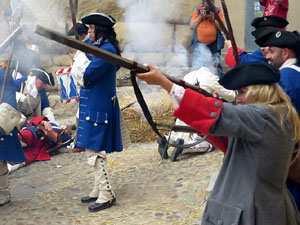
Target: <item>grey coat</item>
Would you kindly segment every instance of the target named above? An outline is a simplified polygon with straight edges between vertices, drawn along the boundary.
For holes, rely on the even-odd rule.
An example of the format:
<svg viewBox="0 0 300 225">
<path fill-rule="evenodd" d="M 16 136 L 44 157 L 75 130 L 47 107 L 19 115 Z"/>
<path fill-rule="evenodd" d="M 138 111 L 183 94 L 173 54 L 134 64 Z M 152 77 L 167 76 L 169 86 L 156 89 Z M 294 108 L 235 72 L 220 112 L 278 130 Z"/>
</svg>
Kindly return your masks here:
<svg viewBox="0 0 300 225">
<path fill-rule="evenodd" d="M 300 224 L 300 217 L 292 198 L 285 185 L 286 180 L 293 147 L 292 134 L 289 124 L 285 123 L 283 131 L 281 127 L 279 116 L 275 113 L 264 107 L 259 105 L 240 105 L 234 106 L 225 102 L 219 117 L 210 129 L 209 133 L 213 135 L 229 137 L 228 149 L 221 169 L 212 193 L 207 203 L 203 216 L 202 225 L 293 225 Z"/>
</svg>

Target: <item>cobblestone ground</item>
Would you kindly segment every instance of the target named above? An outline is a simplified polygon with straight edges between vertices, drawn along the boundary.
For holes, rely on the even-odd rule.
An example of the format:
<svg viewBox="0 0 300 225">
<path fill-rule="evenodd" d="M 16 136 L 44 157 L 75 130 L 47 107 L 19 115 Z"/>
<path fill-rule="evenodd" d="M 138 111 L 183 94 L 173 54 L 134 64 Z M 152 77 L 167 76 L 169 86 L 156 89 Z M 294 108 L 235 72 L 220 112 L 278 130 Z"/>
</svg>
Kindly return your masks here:
<svg viewBox="0 0 300 225">
<path fill-rule="evenodd" d="M 121 153 L 115 153 L 108 155 L 108 162 L 112 180 L 112 185 L 117 197 L 117 203 L 112 207 L 102 211 L 94 213 L 88 212 L 88 204 L 81 204 L 79 199 L 89 193 L 93 180 L 93 175 L 85 160 L 84 152 L 59 154 L 52 157 L 50 161 L 37 162 L 13 172 L 9 177 L 12 199 L 11 203 L 0 208 L 0 224 L 28 225 L 33 224 L 93 224 L 108 225 L 141 224 L 200 224 L 202 212 L 209 193 L 207 189 L 210 179 L 210 175 L 218 171 L 222 160 L 222 153 L 216 151 L 201 155 L 193 153 L 185 153 L 179 156 L 177 163 L 169 160 L 162 160 L 157 150 L 157 144 L 153 142 L 146 144 L 133 144 Z"/>
</svg>

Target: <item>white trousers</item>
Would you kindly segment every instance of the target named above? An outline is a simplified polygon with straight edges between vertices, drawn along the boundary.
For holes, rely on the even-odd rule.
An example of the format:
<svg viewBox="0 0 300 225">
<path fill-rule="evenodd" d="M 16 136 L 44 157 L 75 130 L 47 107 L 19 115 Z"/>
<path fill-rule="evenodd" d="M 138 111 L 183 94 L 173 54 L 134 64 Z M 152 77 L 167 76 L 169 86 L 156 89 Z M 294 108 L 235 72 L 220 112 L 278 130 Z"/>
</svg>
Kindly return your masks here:
<svg viewBox="0 0 300 225">
<path fill-rule="evenodd" d="M 7 163 L 5 161 L 1 160 L 0 161 L 0 204 L 4 204 L 10 201 L 10 194 L 8 186 L 8 172 L 9 172 L 7 167 Z"/>
<path fill-rule="evenodd" d="M 107 160 L 105 151 L 96 152 L 92 150 L 86 149 L 86 152 L 88 160 L 88 164 L 93 167 L 94 181 L 94 186 L 92 190 L 89 195 L 89 197 L 97 197 L 96 203 L 104 203 L 110 201 L 114 198 L 115 198 L 115 195 L 111 187 L 107 165 Z"/>
</svg>

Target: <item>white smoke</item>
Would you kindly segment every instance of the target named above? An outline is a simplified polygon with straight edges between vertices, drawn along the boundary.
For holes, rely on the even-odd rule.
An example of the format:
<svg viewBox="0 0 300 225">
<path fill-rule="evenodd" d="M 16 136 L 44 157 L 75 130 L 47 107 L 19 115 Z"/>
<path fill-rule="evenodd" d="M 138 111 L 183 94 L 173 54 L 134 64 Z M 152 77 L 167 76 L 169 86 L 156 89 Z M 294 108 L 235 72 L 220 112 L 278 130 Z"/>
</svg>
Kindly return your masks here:
<svg viewBox="0 0 300 225">
<path fill-rule="evenodd" d="M 158 0 L 145 1 L 139 0 L 119 0 L 119 6 L 124 9 L 124 18 L 126 23 L 127 31 L 124 38 L 126 45 L 123 50 L 125 52 L 131 52 L 147 54 L 148 53 L 158 53 L 165 56 L 166 61 L 165 65 L 169 67 L 188 67 L 191 63 L 193 69 L 196 70 L 203 66 L 210 66 L 213 62 L 210 51 L 204 46 L 195 50 L 192 56 L 192 62 L 189 62 L 189 56 L 190 52 L 183 45 L 176 45 L 175 35 L 176 29 L 176 24 L 168 22 L 170 21 L 176 21 L 177 17 L 177 10 L 183 3 L 179 1 L 165 0 L 164 1 Z M 135 60 L 158 65 L 162 65 L 158 62 L 158 58 L 151 57 L 146 57 L 147 61 L 143 61 L 142 54 L 136 54 Z M 184 76 L 181 73 L 181 78 Z"/>
</svg>

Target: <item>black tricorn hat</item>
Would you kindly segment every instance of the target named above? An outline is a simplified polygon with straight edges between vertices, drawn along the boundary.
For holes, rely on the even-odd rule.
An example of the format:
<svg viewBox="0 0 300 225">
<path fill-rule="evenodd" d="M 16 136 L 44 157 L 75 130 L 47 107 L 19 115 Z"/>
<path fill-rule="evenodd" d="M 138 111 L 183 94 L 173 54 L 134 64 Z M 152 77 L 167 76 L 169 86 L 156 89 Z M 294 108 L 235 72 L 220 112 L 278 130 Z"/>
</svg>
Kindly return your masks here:
<svg viewBox="0 0 300 225">
<path fill-rule="evenodd" d="M 289 24 L 288 21 L 281 17 L 270 15 L 272 16 L 267 16 L 259 17 L 255 18 L 251 23 L 251 26 L 255 27 L 257 30 L 257 28 L 266 27 L 270 27 L 283 28 L 287 26 Z"/>
<path fill-rule="evenodd" d="M 106 27 L 113 27 L 116 22 L 116 20 L 111 16 L 109 16 L 103 13 L 93 13 L 86 15 L 81 18 L 81 21 L 86 24 L 91 24 L 98 25 Z"/>
<path fill-rule="evenodd" d="M 278 31 L 280 30 L 279 28 L 271 27 L 260 27 L 262 28 L 258 28 L 250 33 L 257 39 L 262 38 L 260 37 L 264 36 L 269 33 L 274 31 Z"/>
<path fill-rule="evenodd" d="M 273 46 L 281 48 L 287 48 L 291 49 L 297 54 L 299 54 L 300 42 L 300 37 L 299 32 L 295 31 L 292 32 L 288 31 L 272 31 L 268 32 L 263 36 L 255 40 L 255 41 L 260 47 Z"/>
<path fill-rule="evenodd" d="M 77 31 L 79 35 L 83 34 L 87 34 L 88 32 L 88 28 L 85 24 L 79 23 L 76 24 Z M 68 31 L 67 35 L 69 36 L 73 36 L 75 35 L 75 31 L 74 26 Z"/>
<path fill-rule="evenodd" d="M 35 76 L 45 83 L 46 84 L 53 86 L 55 85 L 54 77 L 53 77 L 52 73 L 48 73 L 45 71 L 41 69 L 36 68 L 32 68 L 30 71 L 32 72 L 34 76 Z"/>
<path fill-rule="evenodd" d="M 235 68 L 226 73 L 219 81 L 220 84 L 227 89 L 232 90 L 238 90 L 238 89 L 252 85 L 263 84 L 268 84 L 277 83 L 280 79 L 280 71 L 271 65 L 270 65 L 266 63 L 253 63 L 251 64 L 246 64 Z"/>
</svg>

